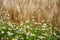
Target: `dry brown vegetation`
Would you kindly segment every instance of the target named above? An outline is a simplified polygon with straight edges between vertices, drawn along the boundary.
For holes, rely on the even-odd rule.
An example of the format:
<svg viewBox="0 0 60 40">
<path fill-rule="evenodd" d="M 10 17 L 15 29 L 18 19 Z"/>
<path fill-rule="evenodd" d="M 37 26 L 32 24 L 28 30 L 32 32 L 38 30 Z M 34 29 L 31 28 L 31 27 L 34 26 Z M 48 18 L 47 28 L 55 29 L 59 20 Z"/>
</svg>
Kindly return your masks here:
<svg viewBox="0 0 60 40">
<path fill-rule="evenodd" d="M 60 0 L 0 0 L 0 9 L 1 7 L 0 12 L 1 10 L 0 17 L 1 15 L 4 19 L 5 14 L 8 14 L 8 12 L 10 16 L 9 19 L 10 21 L 21 22 L 22 21 L 35 19 L 35 21 L 40 22 L 41 20 L 45 20 L 45 22 L 51 22 L 55 25 L 58 24 L 56 25 L 60 26 Z"/>
</svg>

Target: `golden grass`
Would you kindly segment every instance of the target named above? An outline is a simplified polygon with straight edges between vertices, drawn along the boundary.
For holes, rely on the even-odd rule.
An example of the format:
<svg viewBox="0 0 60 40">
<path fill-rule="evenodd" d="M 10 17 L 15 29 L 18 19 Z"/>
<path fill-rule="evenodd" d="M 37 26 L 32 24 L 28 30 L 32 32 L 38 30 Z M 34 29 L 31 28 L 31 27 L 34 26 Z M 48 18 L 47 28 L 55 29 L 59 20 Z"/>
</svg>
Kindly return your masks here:
<svg viewBox="0 0 60 40">
<path fill-rule="evenodd" d="M 19 22 L 29 20 L 30 20 L 34 19 L 35 21 L 40 22 L 41 20 L 45 20 L 47 22 L 51 22 L 56 25 L 56 24 L 60 25 L 60 18 L 59 20 L 60 15 L 59 10 L 60 12 L 59 6 L 60 8 L 59 1 L 60 0 L 3 0 L 5 1 L 0 0 L 1 2 L 0 1 L 1 7 L 0 5 L 1 11 L 0 9 L 1 13 L 0 17 L 2 14 L 2 17 L 5 18 L 4 15 L 5 17 L 5 14 L 9 13 L 10 17 L 9 15 L 9 19 L 10 21 Z"/>
</svg>

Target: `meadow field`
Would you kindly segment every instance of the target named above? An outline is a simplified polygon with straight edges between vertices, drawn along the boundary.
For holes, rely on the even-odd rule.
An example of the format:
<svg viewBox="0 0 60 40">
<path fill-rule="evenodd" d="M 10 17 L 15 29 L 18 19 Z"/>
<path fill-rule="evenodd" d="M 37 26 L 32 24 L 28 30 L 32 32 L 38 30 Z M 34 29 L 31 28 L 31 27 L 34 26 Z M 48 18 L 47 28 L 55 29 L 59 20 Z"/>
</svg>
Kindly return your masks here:
<svg viewBox="0 0 60 40">
<path fill-rule="evenodd" d="M 0 40 L 60 40 L 60 0 L 0 0 Z"/>
</svg>

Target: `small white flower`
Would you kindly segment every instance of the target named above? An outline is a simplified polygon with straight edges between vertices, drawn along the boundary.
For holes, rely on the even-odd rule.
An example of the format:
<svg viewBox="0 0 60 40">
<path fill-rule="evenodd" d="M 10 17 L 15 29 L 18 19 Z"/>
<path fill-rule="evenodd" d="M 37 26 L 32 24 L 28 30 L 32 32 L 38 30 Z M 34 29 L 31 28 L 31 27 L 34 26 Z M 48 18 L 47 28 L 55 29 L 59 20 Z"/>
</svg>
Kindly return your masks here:
<svg viewBox="0 0 60 40">
<path fill-rule="evenodd" d="M 30 26 L 27 26 L 27 28 L 30 28 Z"/>
<path fill-rule="evenodd" d="M 21 22 L 20 25 L 21 26 L 25 23 Z"/>
<path fill-rule="evenodd" d="M 7 36 L 7 40 L 9 39 Z"/>
<path fill-rule="evenodd" d="M 36 20 L 33 19 L 32 21 L 34 22 Z"/>
<path fill-rule="evenodd" d="M 5 25 L 4 27 L 3 25 L 2 29 L 6 29 Z"/>
<path fill-rule="evenodd" d="M 25 35 L 30 36 L 30 32 L 29 32 Z"/>
<path fill-rule="evenodd" d="M 43 28 L 42 28 L 42 30 L 47 30 Z"/>
<path fill-rule="evenodd" d="M 55 35 L 56 35 L 56 33 L 52 33 Z"/>
<path fill-rule="evenodd" d="M 45 23 L 42 25 L 46 26 L 48 24 Z"/>
<path fill-rule="evenodd" d="M 27 33 L 26 35 L 28 36 L 31 35 Z"/>
<path fill-rule="evenodd" d="M 47 36 L 49 34 L 42 34 Z"/>
<path fill-rule="evenodd" d="M 8 13 L 7 16 L 10 16 Z"/>
<path fill-rule="evenodd" d="M 27 21 L 24 22 L 29 23 L 28 19 Z"/>
<path fill-rule="evenodd" d="M 43 28 L 47 27 L 47 25 L 46 23 L 41 26 L 41 27 L 45 27 Z"/>
<path fill-rule="evenodd" d="M 2 34 L 4 34 L 4 31 L 2 31 Z"/>
<path fill-rule="evenodd" d="M 10 35 L 13 35 L 13 33 L 10 33 Z"/>
<path fill-rule="evenodd" d="M 8 21 L 7 24 L 12 27 L 12 25 L 10 21 Z"/>
<path fill-rule="evenodd" d="M 11 30 L 11 28 L 8 28 L 8 30 Z"/>
<path fill-rule="evenodd" d="M 34 24 L 40 24 L 41 26 L 41 23 L 34 22 L 36 23 Z"/>
<path fill-rule="evenodd" d="M 37 24 L 37 22 L 34 23 Z"/>
<path fill-rule="evenodd" d="M 36 30 L 35 32 L 37 32 Z"/>
<path fill-rule="evenodd" d="M 12 24 L 11 27 L 14 28 L 15 26 L 16 25 L 13 26 Z"/>
<path fill-rule="evenodd" d="M 25 33 L 26 33 L 25 29 L 24 32 Z"/>
<path fill-rule="evenodd" d="M 6 17 L 7 21 L 9 18 L 10 17 Z"/>
<path fill-rule="evenodd" d="M 24 28 L 26 28 L 26 25 L 24 25 Z"/>
<path fill-rule="evenodd" d="M 36 39 L 39 40 L 41 39 Z"/>
<path fill-rule="evenodd" d="M 24 24 L 19 24 L 22 25 Z"/>
<path fill-rule="evenodd" d="M 16 38 L 18 39 L 20 37 L 17 36 Z"/>
<path fill-rule="evenodd" d="M 40 21 L 43 22 L 45 22 L 45 20 Z"/>
<path fill-rule="evenodd" d="M 22 31 L 22 29 L 19 29 L 19 31 Z"/>
<path fill-rule="evenodd" d="M 31 33 L 30 36 L 36 36 L 36 35 Z"/>
<path fill-rule="evenodd" d="M 43 25 L 42 27 L 44 28 L 47 27 Z"/>
<path fill-rule="evenodd" d="M 26 39 L 29 39 L 29 37 L 26 37 Z"/>
<path fill-rule="evenodd" d="M 19 29 L 18 25 L 16 28 L 17 29 Z"/>
<path fill-rule="evenodd" d="M 10 34 L 10 32 L 6 32 L 9 34 Z"/>
<path fill-rule="evenodd" d="M 12 40 L 19 40 L 17 38 L 13 38 Z"/>
<path fill-rule="evenodd" d="M 38 30 L 38 28 L 35 28 L 35 30 Z"/>
<path fill-rule="evenodd" d="M 37 37 L 41 39 L 46 38 L 42 36 L 39 36 Z"/>
<path fill-rule="evenodd" d="M 9 34 L 7 35 L 12 35 L 14 34 L 10 32 L 6 32 Z"/>
<path fill-rule="evenodd" d="M 58 35 L 57 36 L 59 39 L 60 37 L 59 35 Z"/>
</svg>

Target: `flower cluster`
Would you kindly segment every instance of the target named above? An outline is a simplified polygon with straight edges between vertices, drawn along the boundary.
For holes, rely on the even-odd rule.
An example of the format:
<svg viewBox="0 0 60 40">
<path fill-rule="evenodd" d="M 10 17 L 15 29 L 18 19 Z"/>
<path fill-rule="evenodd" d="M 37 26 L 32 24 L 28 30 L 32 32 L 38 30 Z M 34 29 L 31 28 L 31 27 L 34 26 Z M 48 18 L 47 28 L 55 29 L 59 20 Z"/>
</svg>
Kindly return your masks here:
<svg viewBox="0 0 60 40">
<path fill-rule="evenodd" d="M 58 40 L 58 38 L 60 38 L 60 31 L 56 27 L 54 27 L 54 30 L 52 30 L 52 28 L 53 27 L 51 23 L 46 24 L 46 23 L 38 23 L 33 21 L 27 21 L 24 23 L 24 22 L 22 22 L 18 25 L 14 23 L 10 23 L 9 25 L 7 25 L 6 21 L 0 22 L 0 40 Z M 54 32 L 53 32 L 54 31 Z"/>
</svg>

